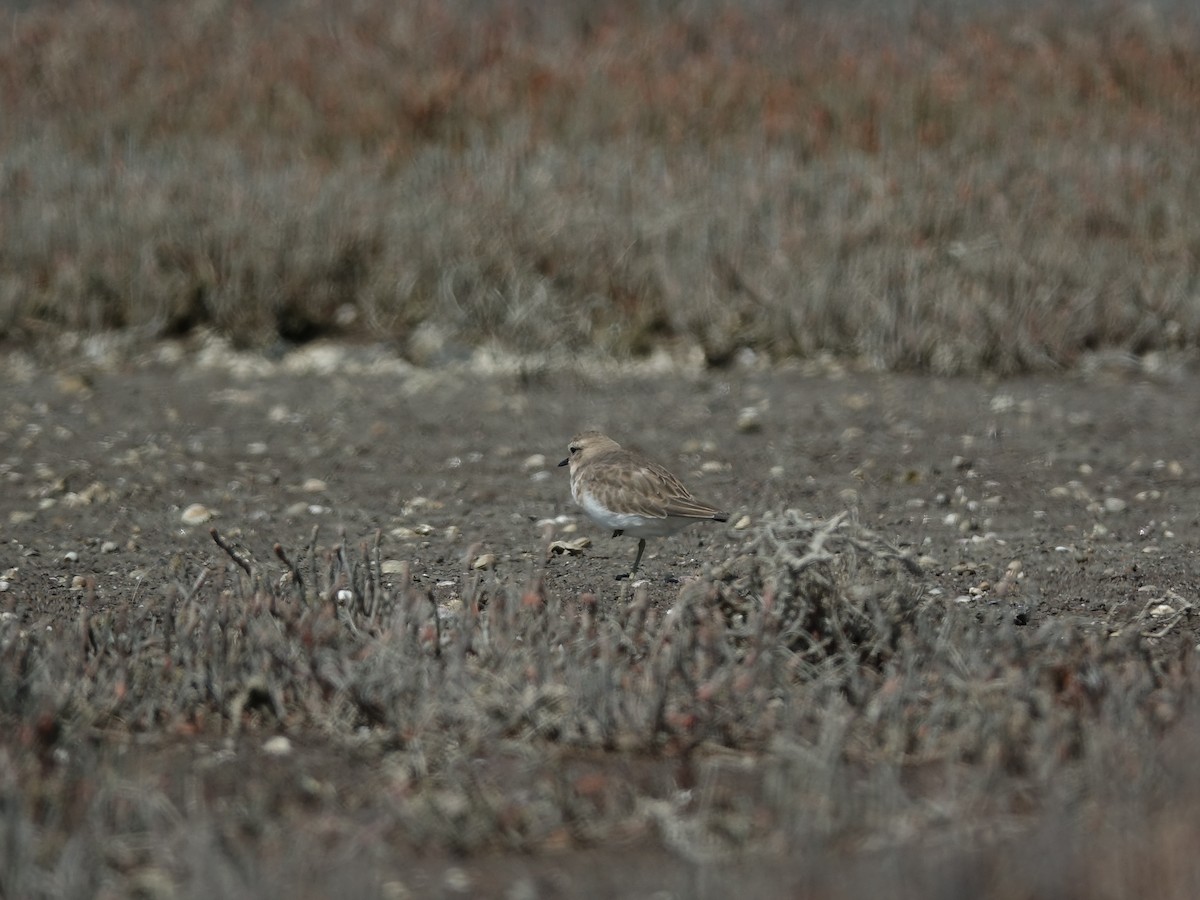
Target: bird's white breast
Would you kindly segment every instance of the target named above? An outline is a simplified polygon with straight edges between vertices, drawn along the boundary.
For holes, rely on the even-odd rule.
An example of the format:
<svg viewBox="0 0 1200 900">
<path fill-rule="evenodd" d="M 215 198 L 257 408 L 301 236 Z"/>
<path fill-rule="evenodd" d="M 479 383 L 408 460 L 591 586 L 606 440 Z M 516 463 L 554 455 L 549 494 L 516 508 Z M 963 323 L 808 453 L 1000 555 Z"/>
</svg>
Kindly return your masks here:
<svg viewBox="0 0 1200 900">
<path fill-rule="evenodd" d="M 584 490 L 574 490 L 576 500 L 589 518 L 601 525 L 614 530 L 621 530 L 627 535 L 638 538 L 659 537 L 673 534 L 695 521 L 687 518 L 669 516 L 665 517 L 653 517 L 632 513 L 624 513 L 610 509 L 598 501 L 595 497 Z"/>
</svg>

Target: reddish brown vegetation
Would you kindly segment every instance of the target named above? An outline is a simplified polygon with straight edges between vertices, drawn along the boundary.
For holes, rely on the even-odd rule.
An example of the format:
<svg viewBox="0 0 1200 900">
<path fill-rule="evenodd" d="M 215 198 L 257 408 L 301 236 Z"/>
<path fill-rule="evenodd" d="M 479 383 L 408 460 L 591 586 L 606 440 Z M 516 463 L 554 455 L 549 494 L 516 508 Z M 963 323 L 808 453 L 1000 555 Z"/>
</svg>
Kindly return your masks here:
<svg viewBox="0 0 1200 900">
<path fill-rule="evenodd" d="M 14 338 L 54 328 L 144 327 L 151 335 L 212 325 L 246 342 L 301 340 L 343 329 L 407 342 L 422 323 L 469 345 L 491 340 L 518 351 L 642 352 L 668 339 L 699 343 L 714 363 L 745 345 L 782 357 L 830 351 L 889 368 L 1008 371 L 1074 363 L 1083 352 L 1110 347 L 1138 354 L 1196 347 L 1200 321 L 1193 299 L 1200 273 L 1199 189 L 1188 148 L 1200 143 L 1200 33 L 1193 18 L 1153 8 L 958 10 L 943 14 L 712 4 L 656 12 L 635 3 L 578 4 L 306 3 L 141 4 L 104 2 L 14 12 L 0 36 L 3 107 L 0 332 Z"/>
</svg>

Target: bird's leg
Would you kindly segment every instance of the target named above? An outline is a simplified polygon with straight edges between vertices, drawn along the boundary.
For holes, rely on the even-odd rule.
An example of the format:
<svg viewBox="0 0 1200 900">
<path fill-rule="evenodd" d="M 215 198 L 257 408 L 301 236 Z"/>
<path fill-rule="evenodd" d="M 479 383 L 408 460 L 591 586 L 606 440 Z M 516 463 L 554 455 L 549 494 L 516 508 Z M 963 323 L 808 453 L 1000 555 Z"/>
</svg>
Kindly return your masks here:
<svg viewBox="0 0 1200 900">
<path fill-rule="evenodd" d="M 634 563 L 631 572 L 631 576 L 636 573 L 646 545 L 646 539 L 640 538 L 638 544 L 638 548 Z"/>
</svg>

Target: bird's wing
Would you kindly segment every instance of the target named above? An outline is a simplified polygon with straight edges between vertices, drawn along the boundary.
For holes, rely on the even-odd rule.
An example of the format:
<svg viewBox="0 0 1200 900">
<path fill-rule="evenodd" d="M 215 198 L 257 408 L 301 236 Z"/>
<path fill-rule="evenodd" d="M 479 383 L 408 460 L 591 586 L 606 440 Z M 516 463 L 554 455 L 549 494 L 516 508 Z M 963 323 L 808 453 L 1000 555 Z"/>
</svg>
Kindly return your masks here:
<svg viewBox="0 0 1200 900">
<path fill-rule="evenodd" d="M 669 516 L 708 519 L 727 518 L 727 514 L 695 499 L 678 478 L 661 466 L 630 453 L 622 458 L 595 462 L 592 476 L 599 499 L 611 508 L 619 508 L 623 511 L 653 518 L 665 518 Z"/>
</svg>

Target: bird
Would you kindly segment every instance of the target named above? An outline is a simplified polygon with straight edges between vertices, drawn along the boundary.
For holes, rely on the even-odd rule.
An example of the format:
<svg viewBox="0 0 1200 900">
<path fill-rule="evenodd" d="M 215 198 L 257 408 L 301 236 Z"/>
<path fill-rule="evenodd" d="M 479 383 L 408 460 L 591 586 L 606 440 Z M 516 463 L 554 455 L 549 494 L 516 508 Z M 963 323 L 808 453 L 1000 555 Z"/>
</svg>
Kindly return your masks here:
<svg viewBox="0 0 1200 900">
<path fill-rule="evenodd" d="M 600 431 L 588 430 L 573 436 L 568 446 L 568 455 L 558 466 L 569 466 L 571 494 L 574 500 L 593 521 L 613 531 L 613 537 L 624 535 L 638 538 L 638 549 L 630 575 L 636 574 L 645 549 L 647 538 L 667 536 L 699 521 L 727 522 L 729 513 L 697 500 L 675 475 L 662 466 L 634 451 L 626 449 Z"/>
</svg>

